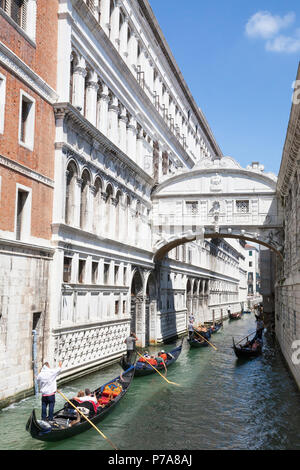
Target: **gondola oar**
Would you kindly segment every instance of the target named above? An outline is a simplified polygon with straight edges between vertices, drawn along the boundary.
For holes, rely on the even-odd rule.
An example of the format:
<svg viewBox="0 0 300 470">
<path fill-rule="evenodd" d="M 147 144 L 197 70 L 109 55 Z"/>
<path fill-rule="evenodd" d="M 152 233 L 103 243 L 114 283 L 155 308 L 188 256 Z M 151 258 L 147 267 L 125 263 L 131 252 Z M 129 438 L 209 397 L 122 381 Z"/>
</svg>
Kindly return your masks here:
<svg viewBox="0 0 300 470">
<path fill-rule="evenodd" d="M 194 331 L 195 333 L 203 339 L 211 346 L 216 350 L 218 349 L 204 337 L 195 330 Z"/>
<path fill-rule="evenodd" d="M 57 391 L 73 408 L 82 416 L 83 416 L 86 421 L 99 433 L 102 437 L 108 441 L 115 450 L 119 450 L 112 442 L 109 438 L 102 433 L 94 424 L 70 401 L 69 400 L 61 391 L 57 390 Z"/>
<path fill-rule="evenodd" d="M 144 358 L 144 359 L 158 374 L 166 381 L 170 384 L 176 385 L 179 386 L 181 385 L 174 382 L 170 381 L 159 372 L 148 360 L 137 351 L 136 352 L 139 356 Z"/>
</svg>

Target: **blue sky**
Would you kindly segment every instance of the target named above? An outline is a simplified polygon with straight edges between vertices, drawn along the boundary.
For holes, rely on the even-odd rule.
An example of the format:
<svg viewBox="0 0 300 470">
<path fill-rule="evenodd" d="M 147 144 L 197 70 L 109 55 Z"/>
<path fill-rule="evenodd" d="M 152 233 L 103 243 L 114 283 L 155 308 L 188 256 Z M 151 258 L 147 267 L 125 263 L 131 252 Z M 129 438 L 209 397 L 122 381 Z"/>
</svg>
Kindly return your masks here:
<svg viewBox="0 0 300 470">
<path fill-rule="evenodd" d="M 225 156 L 232 156 L 244 167 L 252 161 L 258 161 L 265 165 L 265 171 L 271 171 L 278 174 L 291 106 L 292 86 L 296 76 L 300 55 L 300 7 L 299 0 L 280 1 L 276 0 L 267 1 L 216 0 L 209 2 L 201 0 L 149 0 L 151 6 L 174 56 L 195 99 L 205 115 L 219 145 Z"/>
</svg>

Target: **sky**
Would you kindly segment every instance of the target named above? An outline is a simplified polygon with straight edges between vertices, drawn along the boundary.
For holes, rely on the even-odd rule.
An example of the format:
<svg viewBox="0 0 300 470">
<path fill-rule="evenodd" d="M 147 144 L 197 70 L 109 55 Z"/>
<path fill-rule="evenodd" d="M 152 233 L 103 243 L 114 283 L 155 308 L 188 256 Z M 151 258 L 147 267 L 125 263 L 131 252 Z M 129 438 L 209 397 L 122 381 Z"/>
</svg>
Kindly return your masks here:
<svg viewBox="0 0 300 470">
<path fill-rule="evenodd" d="M 234 157 L 244 168 L 253 161 L 258 161 L 265 166 L 265 170 L 278 174 L 286 135 L 292 102 L 293 84 L 296 78 L 300 55 L 300 0 L 216 0 L 212 1 L 194 0 L 149 0 L 151 6 L 175 59 L 196 102 L 203 111 L 211 129 L 224 155 Z"/>
</svg>

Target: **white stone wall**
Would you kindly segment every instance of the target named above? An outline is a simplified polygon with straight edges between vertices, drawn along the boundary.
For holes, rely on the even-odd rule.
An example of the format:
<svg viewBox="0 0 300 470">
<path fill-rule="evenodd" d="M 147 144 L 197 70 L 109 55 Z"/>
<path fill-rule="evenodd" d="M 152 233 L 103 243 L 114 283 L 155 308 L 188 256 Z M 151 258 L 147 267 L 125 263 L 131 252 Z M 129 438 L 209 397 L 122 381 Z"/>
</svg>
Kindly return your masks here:
<svg viewBox="0 0 300 470">
<path fill-rule="evenodd" d="M 0 401 L 5 402 L 15 396 L 21 397 L 32 390 L 34 384 L 33 379 L 33 344 L 32 331 L 34 315 L 40 313 L 40 318 L 37 325 L 37 349 L 40 367 L 43 357 L 43 352 L 47 345 L 46 343 L 49 336 L 49 313 L 47 301 L 48 295 L 49 264 L 51 257 L 50 253 L 42 249 L 16 242 L 2 242 L 0 246 L 0 371 Z"/>
</svg>

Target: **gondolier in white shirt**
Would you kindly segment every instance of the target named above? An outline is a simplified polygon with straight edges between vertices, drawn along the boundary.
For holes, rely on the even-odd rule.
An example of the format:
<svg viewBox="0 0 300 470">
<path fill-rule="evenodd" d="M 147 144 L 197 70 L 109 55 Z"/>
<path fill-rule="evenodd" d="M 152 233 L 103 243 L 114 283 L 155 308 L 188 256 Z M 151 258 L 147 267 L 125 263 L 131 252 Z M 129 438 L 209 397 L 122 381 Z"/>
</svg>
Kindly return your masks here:
<svg viewBox="0 0 300 470">
<path fill-rule="evenodd" d="M 190 320 L 188 324 L 188 329 L 189 339 L 192 339 L 194 335 L 194 330 L 193 321 Z"/>
<path fill-rule="evenodd" d="M 58 367 L 51 369 L 49 363 L 45 362 L 37 378 L 37 382 L 39 386 L 40 393 L 42 394 L 42 411 L 41 416 L 43 421 L 53 421 L 53 414 L 55 403 L 55 395 L 57 390 L 57 386 L 56 379 L 58 375 L 61 372 L 62 364 L 61 360 Z M 47 415 L 47 408 L 49 408 L 48 411 L 48 418 Z"/>
</svg>

